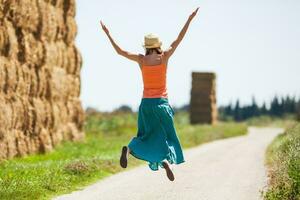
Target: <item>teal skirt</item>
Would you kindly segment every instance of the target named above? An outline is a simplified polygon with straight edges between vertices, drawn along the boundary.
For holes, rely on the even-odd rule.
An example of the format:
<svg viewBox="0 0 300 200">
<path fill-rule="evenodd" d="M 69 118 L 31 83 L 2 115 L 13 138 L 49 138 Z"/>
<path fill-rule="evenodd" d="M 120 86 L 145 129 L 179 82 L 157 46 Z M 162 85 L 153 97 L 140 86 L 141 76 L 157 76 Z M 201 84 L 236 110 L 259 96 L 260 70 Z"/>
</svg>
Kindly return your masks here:
<svg viewBox="0 0 300 200">
<path fill-rule="evenodd" d="M 149 166 L 151 170 L 158 170 L 159 166 L 163 168 L 162 161 L 167 160 L 171 164 L 179 164 L 184 162 L 184 159 L 181 146 L 175 130 L 173 119 L 174 115 L 174 111 L 169 104 L 167 98 L 143 98 L 139 107 L 138 116 L 138 129 L 137 136 L 132 139 L 128 146 L 131 154 L 135 157 L 149 162 Z"/>
</svg>

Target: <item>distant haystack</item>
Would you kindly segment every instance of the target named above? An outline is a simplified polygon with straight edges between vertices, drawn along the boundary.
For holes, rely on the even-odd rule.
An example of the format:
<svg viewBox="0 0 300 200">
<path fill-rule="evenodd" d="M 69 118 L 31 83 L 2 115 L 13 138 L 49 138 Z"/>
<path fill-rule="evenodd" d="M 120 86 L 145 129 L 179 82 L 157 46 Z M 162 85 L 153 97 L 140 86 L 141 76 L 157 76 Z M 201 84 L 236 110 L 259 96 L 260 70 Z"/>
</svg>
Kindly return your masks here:
<svg viewBox="0 0 300 200">
<path fill-rule="evenodd" d="M 49 151 L 63 140 L 78 140 L 84 137 L 82 130 L 84 115 L 79 98 L 80 90 L 80 82 L 81 56 L 74 44 L 77 29 L 75 21 L 75 0 L 0 0 L 0 159 L 26 155 L 32 153 Z"/>
<path fill-rule="evenodd" d="M 190 122 L 193 124 L 202 123 L 213 124 L 217 122 L 217 116 L 216 93 L 216 75 L 213 73 L 203 73 L 193 72 L 192 75 L 192 84 L 190 104 Z"/>
</svg>

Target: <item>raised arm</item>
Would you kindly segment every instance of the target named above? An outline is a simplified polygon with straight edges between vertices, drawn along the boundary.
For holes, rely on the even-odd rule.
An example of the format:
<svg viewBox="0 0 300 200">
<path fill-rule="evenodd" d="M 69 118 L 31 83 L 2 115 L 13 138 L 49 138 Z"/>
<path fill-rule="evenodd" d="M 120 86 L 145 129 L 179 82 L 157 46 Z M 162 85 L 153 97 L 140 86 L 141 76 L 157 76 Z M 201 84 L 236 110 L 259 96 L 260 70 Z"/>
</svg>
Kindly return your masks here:
<svg viewBox="0 0 300 200">
<path fill-rule="evenodd" d="M 167 59 L 173 54 L 177 47 L 179 45 L 186 33 L 190 23 L 197 13 L 199 8 L 197 8 L 189 17 L 187 21 L 179 34 L 177 38 L 171 45 L 164 53 L 167 58 Z"/>
<path fill-rule="evenodd" d="M 140 63 L 142 58 L 142 56 L 140 53 L 139 55 L 128 52 L 121 49 L 115 42 L 111 36 L 108 29 L 107 28 L 103 23 L 101 20 L 101 26 L 103 30 L 109 39 L 113 47 L 119 55 L 121 55 L 129 59 L 137 62 Z"/>
</svg>

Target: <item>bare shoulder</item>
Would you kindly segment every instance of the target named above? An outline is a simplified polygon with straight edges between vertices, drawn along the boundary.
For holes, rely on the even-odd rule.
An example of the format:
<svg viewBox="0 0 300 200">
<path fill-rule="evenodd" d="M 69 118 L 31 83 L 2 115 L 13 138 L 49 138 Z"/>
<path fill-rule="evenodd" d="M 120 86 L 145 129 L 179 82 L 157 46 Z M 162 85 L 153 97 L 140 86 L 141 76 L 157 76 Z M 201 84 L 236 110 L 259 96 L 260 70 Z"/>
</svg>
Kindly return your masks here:
<svg viewBox="0 0 300 200">
<path fill-rule="evenodd" d="M 166 65 L 167 67 L 169 57 L 168 54 L 168 50 L 164 50 L 166 51 L 163 51 L 162 56 L 162 63 Z"/>
<path fill-rule="evenodd" d="M 138 54 L 138 59 L 139 57 L 138 61 L 139 67 L 142 68 L 142 64 L 143 66 L 145 56 L 142 54 Z"/>
</svg>

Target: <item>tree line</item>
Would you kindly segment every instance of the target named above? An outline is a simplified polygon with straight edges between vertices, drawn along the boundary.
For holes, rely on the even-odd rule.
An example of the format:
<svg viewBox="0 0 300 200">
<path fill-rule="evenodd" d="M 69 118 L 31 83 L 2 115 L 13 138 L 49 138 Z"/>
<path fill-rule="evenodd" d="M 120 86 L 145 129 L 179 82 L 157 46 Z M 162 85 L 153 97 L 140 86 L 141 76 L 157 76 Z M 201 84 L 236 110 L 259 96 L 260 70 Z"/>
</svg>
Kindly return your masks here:
<svg viewBox="0 0 300 200">
<path fill-rule="evenodd" d="M 281 117 L 287 114 L 296 114 L 300 115 L 300 99 L 297 100 L 295 97 L 292 97 L 288 95 L 286 97 L 282 97 L 274 96 L 271 101 L 268 107 L 265 102 L 260 106 L 256 103 L 256 101 L 254 97 L 252 99 L 252 103 L 249 105 L 241 105 L 239 100 L 235 100 L 237 101 L 233 104 L 231 102 L 229 105 L 225 106 L 220 106 L 219 109 L 219 115 L 222 120 L 225 120 L 232 119 L 236 121 L 242 121 L 248 119 L 252 117 L 256 117 L 264 115 L 272 116 L 277 117 Z"/>
</svg>

